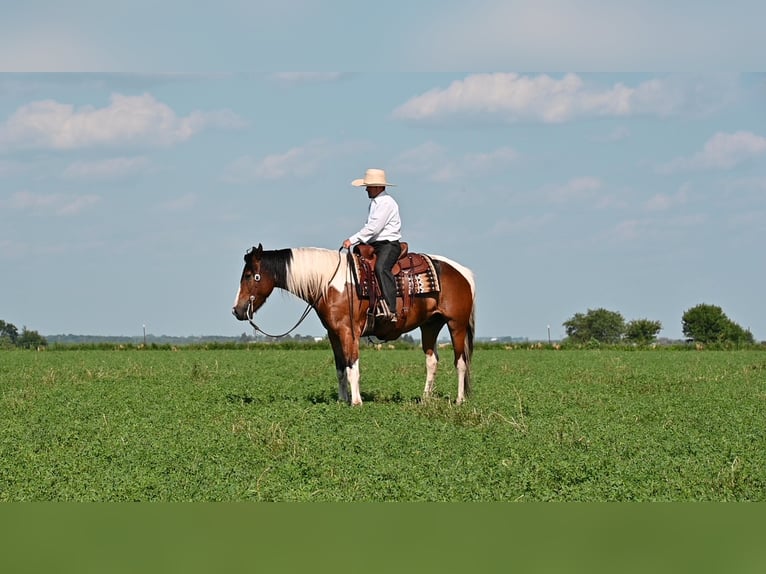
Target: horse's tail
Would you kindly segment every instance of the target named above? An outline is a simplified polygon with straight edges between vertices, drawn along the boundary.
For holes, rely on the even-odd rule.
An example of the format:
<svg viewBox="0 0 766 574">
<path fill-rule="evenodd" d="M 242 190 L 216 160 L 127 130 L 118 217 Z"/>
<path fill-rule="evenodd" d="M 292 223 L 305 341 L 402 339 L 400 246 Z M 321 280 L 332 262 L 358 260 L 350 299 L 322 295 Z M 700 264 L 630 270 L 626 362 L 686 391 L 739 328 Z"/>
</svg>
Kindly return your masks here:
<svg viewBox="0 0 766 574">
<path fill-rule="evenodd" d="M 475 329 L 475 313 L 476 291 L 476 283 L 473 271 L 466 267 L 450 259 L 440 255 L 429 255 L 433 258 L 447 263 L 461 274 L 470 285 L 472 301 L 472 306 L 466 330 L 464 345 L 464 358 L 466 363 L 465 386 L 464 388 L 466 395 L 470 394 L 470 365 L 473 352 Z"/>
<path fill-rule="evenodd" d="M 466 368 L 465 381 L 465 391 L 467 397 L 471 392 L 471 378 L 470 374 L 471 368 L 471 359 L 473 354 L 473 350 L 475 329 L 475 292 L 472 293 L 473 298 L 472 307 L 468 325 L 466 330 L 465 351 Z"/>
</svg>

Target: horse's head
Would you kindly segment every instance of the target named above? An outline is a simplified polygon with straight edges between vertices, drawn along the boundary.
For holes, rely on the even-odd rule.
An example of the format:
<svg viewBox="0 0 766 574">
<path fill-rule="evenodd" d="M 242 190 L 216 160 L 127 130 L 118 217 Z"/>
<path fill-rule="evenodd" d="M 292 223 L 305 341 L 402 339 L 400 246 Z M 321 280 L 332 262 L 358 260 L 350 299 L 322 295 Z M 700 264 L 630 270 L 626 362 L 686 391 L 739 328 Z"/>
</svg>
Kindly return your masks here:
<svg viewBox="0 0 766 574">
<path fill-rule="evenodd" d="M 236 296 L 232 312 L 238 320 L 244 320 L 251 319 L 253 315 L 264 303 L 275 287 L 275 280 L 272 274 L 265 270 L 262 265 L 263 251 L 263 246 L 259 243 L 258 247 L 254 247 L 247 251 L 244 257 L 245 265 L 241 276 L 239 290 Z"/>
</svg>

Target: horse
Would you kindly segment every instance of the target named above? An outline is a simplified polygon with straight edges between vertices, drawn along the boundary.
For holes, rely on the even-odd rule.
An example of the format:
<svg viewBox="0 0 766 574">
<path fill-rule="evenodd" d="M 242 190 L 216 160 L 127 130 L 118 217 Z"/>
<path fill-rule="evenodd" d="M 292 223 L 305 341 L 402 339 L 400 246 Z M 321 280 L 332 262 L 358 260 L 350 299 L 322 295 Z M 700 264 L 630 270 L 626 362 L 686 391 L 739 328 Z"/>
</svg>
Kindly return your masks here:
<svg viewBox="0 0 766 574">
<path fill-rule="evenodd" d="M 236 319 L 252 321 L 253 316 L 275 289 L 284 290 L 307 302 L 307 312 L 313 307 L 326 331 L 334 354 L 338 385 L 338 399 L 352 405 L 362 405 L 360 386 L 359 344 L 361 338 L 372 335 L 383 340 L 392 340 L 409 331 L 420 328 L 422 349 L 425 354 L 426 376 L 423 398 L 427 399 L 432 395 L 438 362 L 437 336 L 446 323 L 451 338 L 458 381 L 456 404 L 462 404 L 470 393 L 470 366 L 475 328 L 475 281 L 473 271 L 441 255 L 427 255 L 437 268 L 439 291 L 423 295 L 408 296 L 406 303 L 401 293 L 397 298 L 398 322 L 374 320 L 369 298 L 362 297 L 353 259 L 359 255 L 349 253 L 344 258 L 340 252 L 316 247 L 305 247 L 265 250 L 260 243 L 245 253 L 243 271 L 232 311 Z"/>
</svg>

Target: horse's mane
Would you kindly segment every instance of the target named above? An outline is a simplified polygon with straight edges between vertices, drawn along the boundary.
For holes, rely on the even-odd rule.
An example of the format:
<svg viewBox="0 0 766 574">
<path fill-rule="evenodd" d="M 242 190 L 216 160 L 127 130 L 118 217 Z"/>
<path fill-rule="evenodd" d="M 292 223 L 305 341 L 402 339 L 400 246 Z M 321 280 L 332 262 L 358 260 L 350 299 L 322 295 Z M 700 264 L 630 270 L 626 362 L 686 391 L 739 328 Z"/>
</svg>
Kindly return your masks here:
<svg viewBox="0 0 766 574">
<path fill-rule="evenodd" d="M 312 247 L 302 247 L 290 249 L 291 256 L 286 263 L 286 290 L 306 301 L 315 301 L 321 296 L 325 294 L 330 286 L 335 287 L 338 291 L 343 292 L 347 276 L 347 262 L 345 257 L 338 251 Z"/>
</svg>

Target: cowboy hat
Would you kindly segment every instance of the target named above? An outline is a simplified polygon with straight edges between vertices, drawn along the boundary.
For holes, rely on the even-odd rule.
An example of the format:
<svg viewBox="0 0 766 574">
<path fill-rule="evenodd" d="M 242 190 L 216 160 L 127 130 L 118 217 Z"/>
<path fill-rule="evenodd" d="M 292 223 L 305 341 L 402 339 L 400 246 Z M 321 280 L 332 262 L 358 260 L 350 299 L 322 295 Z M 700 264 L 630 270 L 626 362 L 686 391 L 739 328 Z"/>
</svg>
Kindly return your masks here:
<svg viewBox="0 0 766 574">
<path fill-rule="evenodd" d="M 371 168 L 366 170 L 365 177 L 362 179 L 356 179 L 351 182 L 352 185 L 357 187 L 366 186 L 394 186 L 397 184 L 393 184 L 386 181 L 385 171 L 381 169 L 375 169 Z"/>
</svg>

